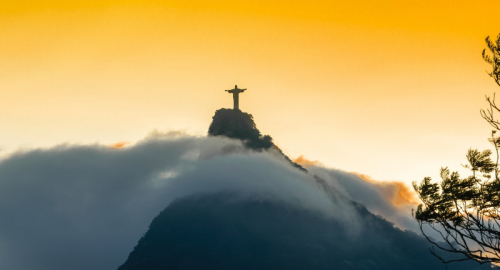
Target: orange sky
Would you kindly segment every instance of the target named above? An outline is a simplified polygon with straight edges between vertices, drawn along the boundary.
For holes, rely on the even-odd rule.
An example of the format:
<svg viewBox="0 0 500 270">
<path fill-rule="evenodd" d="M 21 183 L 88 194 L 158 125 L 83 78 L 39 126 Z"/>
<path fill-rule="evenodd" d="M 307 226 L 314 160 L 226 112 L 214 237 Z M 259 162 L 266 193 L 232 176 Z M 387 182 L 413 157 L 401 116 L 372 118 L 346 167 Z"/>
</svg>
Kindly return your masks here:
<svg viewBox="0 0 500 270">
<path fill-rule="evenodd" d="M 281 149 L 293 158 L 303 155 L 309 159 L 318 160 L 328 166 L 370 175 L 374 179 L 410 182 L 428 176 L 437 177 L 440 165 L 459 170 L 468 147 L 486 148 L 490 128 L 479 116 L 479 109 L 485 107 L 484 95 L 490 95 L 499 89 L 484 71 L 490 68 L 480 59 L 485 37 L 500 34 L 497 12 L 500 1 L 272 1 L 133 1 L 36 0 L 20 1 L 7 0 L 0 3 L 0 154 L 27 147 L 49 146 L 61 143 L 100 143 L 135 142 L 154 130 L 186 129 L 193 134 L 205 134 L 215 109 L 232 106 L 232 96 L 223 91 L 237 85 L 248 89 L 240 98 L 240 109 L 253 114 L 260 131 L 272 136 Z"/>
</svg>

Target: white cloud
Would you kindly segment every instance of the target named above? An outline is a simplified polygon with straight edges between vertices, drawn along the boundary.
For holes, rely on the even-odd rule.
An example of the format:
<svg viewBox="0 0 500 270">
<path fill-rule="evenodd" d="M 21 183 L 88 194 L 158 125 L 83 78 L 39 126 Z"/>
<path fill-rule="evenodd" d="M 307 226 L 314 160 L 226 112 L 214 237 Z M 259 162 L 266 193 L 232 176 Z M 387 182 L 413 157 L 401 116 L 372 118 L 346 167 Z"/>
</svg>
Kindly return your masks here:
<svg viewBox="0 0 500 270">
<path fill-rule="evenodd" d="M 283 159 L 274 154 L 249 152 L 237 141 L 221 138 L 190 137 L 182 134 L 164 134 L 156 133 L 135 145 L 122 149 L 112 149 L 102 145 L 79 146 L 60 146 L 48 149 L 19 152 L 0 161 L 0 252 L 0 269 L 74 269 L 113 269 L 122 264 L 139 239 L 146 231 L 153 218 L 171 202 L 177 198 L 200 192 L 236 191 L 244 198 L 264 200 L 279 200 L 295 206 L 321 212 L 328 216 L 349 223 L 351 228 L 356 213 L 346 208 L 352 205 L 335 203 L 316 185 L 310 176 L 292 167 Z"/>
</svg>

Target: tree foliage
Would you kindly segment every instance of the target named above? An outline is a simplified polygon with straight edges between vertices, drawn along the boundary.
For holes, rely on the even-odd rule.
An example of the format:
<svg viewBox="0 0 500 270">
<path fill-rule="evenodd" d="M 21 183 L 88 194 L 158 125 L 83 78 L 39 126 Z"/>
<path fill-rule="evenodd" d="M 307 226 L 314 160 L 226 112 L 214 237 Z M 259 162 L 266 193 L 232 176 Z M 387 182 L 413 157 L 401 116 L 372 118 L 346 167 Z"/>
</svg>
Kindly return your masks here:
<svg viewBox="0 0 500 270">
<path fill-rule="evenodd" d="M 491 55 L 489 55 L 486 51 L 486 49 L 483 50 L 482 55 L 483 59 L 493 67 L 492 71 L 487 73 L 493 78 L 494 78 L 495 82 L 500 86 L 500 34 L 499 34 L 496 39 L 497 40 L 493 41 L 489 38 L 489 35 L 486 39 L 486 43 Z"/>
<path fill-rule="evenodd" d="M 495 149 L 496 157 L 495 162 L 491 158 L 493 151 L 489 150 L 480 151 L 473 149 L 468 150 L 466 156 L 468 164 L 463 166 L 471 170 L 471 175 L 463 178 L 456 172 L 451 172 L 447 167 L 440 169 L 441 183 L 433 183 L 430 177 L 426 177 L 420 184 L 413 182 L 413 186 L 423 203 L 416 210 L 415 215 L 424 236 L 434 245 L 430 252 L 446 263 L 454 261 L 475 260 L 481 263 L 490 262 L 500 262 L 500 196 L 499 159 L 500 137 L 495 134 L 500 130 L 500 122 L 495 117 L 495 113 L 500 113 L 500 109 L 495 102 L 495 96 L 486 98 L 489 105 L 488 109 L 480 111 L 483 118 L 494 128 L 489 139 Z M 494 42 L 487 36 L 486 43 L 489 53 L 484 49 L 482 55 L 484 60 L 493 67 L 488 73 L 500 87 L 500 33 Z M 435 247 L 442 250 L 463 255 L 461 259 L 445 260 L 435 252 Z M 442 243 L 431 238 L 424 230 L 423 224 L 426 224 L 436 233 L 441 236 Z"/>
</svg>

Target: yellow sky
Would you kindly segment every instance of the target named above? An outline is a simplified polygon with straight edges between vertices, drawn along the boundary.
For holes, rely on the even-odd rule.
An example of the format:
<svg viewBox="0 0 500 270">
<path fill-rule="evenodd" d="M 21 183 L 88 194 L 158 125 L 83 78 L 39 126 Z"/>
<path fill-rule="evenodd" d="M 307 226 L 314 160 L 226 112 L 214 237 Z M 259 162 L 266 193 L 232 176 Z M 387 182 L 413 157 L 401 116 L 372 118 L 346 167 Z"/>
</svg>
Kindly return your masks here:
<svg viewBox="0 0 500 270">
<path fill-rule="evenodd" d="M 480 59 L 485 37 L 500 34 L 497 12 L 500 1 L 292 1 L 133 1 L 93 1 L 73 0 L 19 1 L 3 0 L 0 4 L 0 140 L 1 155 L 22 147 L 48 146 L 63 143 L 113 143 L 140 140 L 152 130 L 186 129 L 193 134 L 205 134 L 215 109 L 232 106 L 232 97 L 223 91 L 237 85 L 248 89 L 240 98 L 241 109 L 254 115 L 259 130 L 272 136 L 277 144 L 292 158 L 300 156 L 321 161 L 328 166 L 363 173 L 379 180 L 419 180 L 425 176 L 437 176 L 440 165 L 458 169 L 468 147 L 489 147 L 486 141 L 490 128 L 480 117 L 478 110 L 485 107 L 484 95 L 490 95 L 498 89 L 485 72 L 489 67 Z"/>
</svg>

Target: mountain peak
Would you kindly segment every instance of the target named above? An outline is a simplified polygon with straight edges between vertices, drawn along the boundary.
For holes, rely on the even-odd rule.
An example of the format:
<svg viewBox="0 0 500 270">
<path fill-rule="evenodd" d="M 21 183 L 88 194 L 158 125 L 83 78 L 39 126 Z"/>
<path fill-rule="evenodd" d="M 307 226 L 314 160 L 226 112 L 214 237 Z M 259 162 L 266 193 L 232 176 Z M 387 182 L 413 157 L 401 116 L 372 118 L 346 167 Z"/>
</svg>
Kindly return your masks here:
<svg viewBox="0 0 500 270">
<path fill-rule="evenodd" d="M 257 128 L 252 115 L 239 110 L 227 109 L 218 109 L 213 117 L 213 120 L 209 128 L 208 134 L 211 136 L 225 136 L 231 138 L 242 140 L 248 148 L 255 150 L 263 150 L 268 149 L 274 146 L 272 139 L 268 134 L 263 136 Z"/>
<path fill-rule="evenodd" d="M 223 108 L 216 111 L 208 131 L 209 136 L 224 136 L 230 138 L 241 140 L 247 148 L 258 151 L 273 149 L 277 151 L 288 161 L 295 167 L 303 171 L 308 171 L 300 165 L 295 163 L 278 148 L 273 142 L 272 136 L 266 135 L 262 135 L 260 131 L 257 128 L 252 115 L 241 111 L 242 110 L 226 109 Z"/>
</svg>

